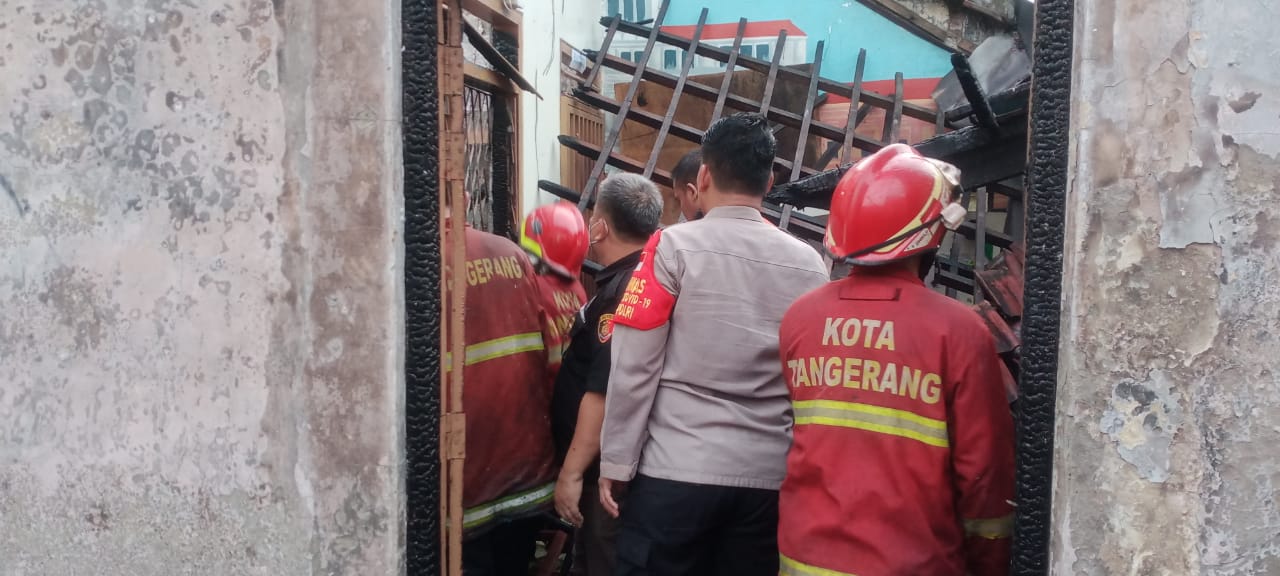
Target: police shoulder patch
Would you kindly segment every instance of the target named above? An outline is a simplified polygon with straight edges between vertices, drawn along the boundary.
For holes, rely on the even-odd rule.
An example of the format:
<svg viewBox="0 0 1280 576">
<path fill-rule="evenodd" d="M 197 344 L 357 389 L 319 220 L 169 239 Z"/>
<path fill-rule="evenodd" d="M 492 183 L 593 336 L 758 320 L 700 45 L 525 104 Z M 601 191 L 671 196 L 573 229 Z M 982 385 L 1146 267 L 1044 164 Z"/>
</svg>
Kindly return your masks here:
<svg viewBox="0 0 1280 576">
<path fill-rule="evenodd" d="M 675 304 L 675 296 L 659 283 L 654 270 L 654 261 L 662 230 L 653 234 L 642 252 L 641 260 L 630 280 L 615 312 L 614 323 L 641 330 L 651 330 L 668 322 Z"/>
<path fill-rule="evenodd" d="M 613 321 L 613 314 L 602 314 L 598 322 L 597 333 L 598 339 L 601 344 L 607 343 L 611 338 L 614 324 Z"/>
</svg>

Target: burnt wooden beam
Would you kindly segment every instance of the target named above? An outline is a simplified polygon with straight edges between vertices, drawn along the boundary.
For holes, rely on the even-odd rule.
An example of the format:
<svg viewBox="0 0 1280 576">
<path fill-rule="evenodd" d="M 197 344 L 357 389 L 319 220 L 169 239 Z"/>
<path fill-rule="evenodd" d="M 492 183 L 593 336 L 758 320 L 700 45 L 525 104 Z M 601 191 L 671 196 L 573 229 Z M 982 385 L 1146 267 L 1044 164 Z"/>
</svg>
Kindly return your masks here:
<svg viewBox="0 0 1280 576">
<path fill-rule="evenodd" d="M 951 60 L 958 81 L 972 109 L 978 125 L 994 131 L 999 132 L 1001 128 L 983 89 L 972 68 L 967 58 L 961 54 L 952 54 Z"/>
<path fill-rule="evenodd" d="M 987 98 L 991 111 L 997 118 L 1007 115 L 1026 111 L 1029 103 L 1030 94 L 1029 83 L 1023 83 L 1011 89 L 991 95 Z M 955 122 L 974 115 L 975 111 L 971 104 L 964 104 L 946 112 L 946 122 Z"/>
<path fill-rule="evenodd" d="M 581 199 L 581 194 L 577 191 L 548 180 L 538 180 L 538 188 L 554 195 L 560 198 L 577 204 Z M 587 209 L 593 209 L 595 204 L 595 198 L 588 199 Z"/>
<path fill-rule="evenodd" d="M 1027 147 L 1025 120 L 1017 122 L 1005 122 L 1012 127 L 1020 127 L 1017 131 L 1011 130 L 1002 137 L 980 127 L 969 127 L 939 136 L 916 145 L 916 149 L 923 155 L 953 164 L 961 171 L 961 187 L 973 189 L 1009 179 L 1024 173 Z M 796 181 L 776 185 L 766 197 L 769 201 L 802 207 L 829 208 L 831 195 L 836 185 L 850 165 L 846 164 Z M 1004 192 L 1006 187 L 1000 187 L 996 192 Z"/>
<path fill-rule="evenodd" d="M 723 49 L 703 43 L 693 45 L 689 39 L 665 32 L 660 32 L 658 38 L 659 42 L 676 47 L 693 50 L 697 54 L 722 62 L 728 63 L 730 53 Z M 852 97 L 852 87 L 823 77 L 819 78 L 819 90 L 845 97 Z M 926 121 L 933 121 L 935 117 L 934 110 L 909 103 L 904 106 L 904 115 Z M 768 73 L 770 62 L 743 55 L 736 59 L 738 65 L 764 74 Z M 859 100 L 884 109 L 890 109 L 894 103 L 891 98 L 872 92 L 863 92 Z M 650 29 L 644 26 L 624 22 L 619 25 L 619 31 L 638 36 L 645 37 L 650 33 Z M 783 66 L 780 73 L 794 80 L 807 81 L 809 76 L 803 71 Z M 610 18 L 600 18 L 601 25 L 609 25 Z"/>
</svg>

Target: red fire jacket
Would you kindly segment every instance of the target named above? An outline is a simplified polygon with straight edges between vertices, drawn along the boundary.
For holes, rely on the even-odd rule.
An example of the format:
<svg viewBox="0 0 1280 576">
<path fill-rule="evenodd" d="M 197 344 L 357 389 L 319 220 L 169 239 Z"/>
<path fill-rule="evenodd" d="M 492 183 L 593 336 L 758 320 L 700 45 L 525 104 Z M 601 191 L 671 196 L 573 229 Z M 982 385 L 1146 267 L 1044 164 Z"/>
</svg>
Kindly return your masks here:
<svg viewBox="0 0 1280 576">
<path fill-rule="evenodd" d="M 506 238 L 466 228 L 466 263 L 451 273 L 465 274 L 467 284 L 464 338 L 466 342 L 463 405 L 466 416 L 466 454 L 463 491 L 464 531 L 468 537 L 478 534 L 500 520 L 525 517 L 548 508 L 554 491 L 553 448 L 549 422 L 551 388 L 548 378 L 548 358 L 544 338 L 548 325 L 536 276 L 524 252 Z"/>
<path fill-rule="evenodd" d="M 577 314 L 586 302 L 586 293 L 580 281 L 567 279 L 556 274 L 551 273 L 537 276 L 542 295 L 544 308 L 548 314 L 546 332 L 546 338 L 550 367 L 550 382 L 553 383 L 570 340 L 569 334 Z"/>
<path fill-rule="evenodd" d="M 780 348 L 794 409 L 794 438 L 780 500 L 779 548 L 783 575 L 934 576 L 1007 575 L 1013 499 L 1013 424 L 1002 385 L 999 361 L 991 336 L 980 318 L 964 305 L 927 289 L 910 270 L 856 269 L 851 276 L 808 293 L 790 308 L 780 326 Z"/>
</svg>

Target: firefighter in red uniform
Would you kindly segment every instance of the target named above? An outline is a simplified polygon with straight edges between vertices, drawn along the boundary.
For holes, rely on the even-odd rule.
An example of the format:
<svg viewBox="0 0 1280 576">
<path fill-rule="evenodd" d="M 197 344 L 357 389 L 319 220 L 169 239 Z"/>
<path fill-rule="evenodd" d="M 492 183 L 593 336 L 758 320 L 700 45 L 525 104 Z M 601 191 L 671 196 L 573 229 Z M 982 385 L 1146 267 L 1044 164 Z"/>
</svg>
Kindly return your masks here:
<svg viewBox="0 0 1280 576">
<path fill-rule="evenodd" d="M 477 230 L 468 225 L 465 230 L 466 261 L 460 266 L 449 263 L 450 274 L 465 274 L 467 285 L 465 308 L 465 355 L 463 408 L 466 414 L 466 455 L 463 484 L 463 571 L 466 576 L 524 576 L 535 551 L 537 533 L 545 523 L 542 513 L 549 511 L 554 490 L 554 455 L 549 418 L 551 389 L 548 383 L 548 356 L 544 338 L 548 315 L 543 308 L 533 267 L 524 252 L 508 239 Z"/>
<path fill-rule="evenodd" d="M 549 316 L 545 333 L 551 372 L 548 387 L 553 383 L 570 339 L 569 333 L 578 312 L 586 302 L 586 293 L 578 278 L 589 246 L 588 230 L 582 215 L 572 203 L 562 201 L 536 208 L 526 217 L 521 232 L 520 245 L 533 259 L 545 309 Z"/>
<path fill-rule="evenodd" d="M 780 498 L 779 545 L 782 575 L 937 576 L 1002 576 L 1008 572 L 1013 490 L 1012 421 L 1002 386 L 999 361 L 990 333 L 977 315 L 964 305 L 928 289 L 921 280 L 946 231 L 964 222 L 965 209 L 951 200 L 959 179 L 954 167 L 922 157 L 906 145 L 892 145 L 864 159 L 846 173 L 834 192 L 825 245 L 834 256 L 848 259 L 855 267 L 850 276 L 806 294 L 787 311 L 780 328 L 780 351 L 794 410 L 794 437 Z"/>
</svg>

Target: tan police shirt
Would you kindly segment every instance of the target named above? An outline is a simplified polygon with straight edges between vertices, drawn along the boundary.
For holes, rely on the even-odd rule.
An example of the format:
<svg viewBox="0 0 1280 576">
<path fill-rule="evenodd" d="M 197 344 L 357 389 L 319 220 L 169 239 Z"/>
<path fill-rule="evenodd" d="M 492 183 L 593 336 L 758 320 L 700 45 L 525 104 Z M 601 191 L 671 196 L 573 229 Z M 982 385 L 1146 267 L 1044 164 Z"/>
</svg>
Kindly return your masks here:
<svg viewBox="0 0 1280 576">
<path fill-rule="evenodd" d="M 784 477 L 792 420 L 788 390 L 782 378 L 777 335 L 783 314 L 799 296 L 828 282 L 827 266 L 816 250 L 767 222 L 755 208 L 736 206 L 715 208 L 698 221 L 679 224 L 661 232 L 652 255 L 653 276 L 675 302 L 658 326 L 644 330 L 623 325 L 615 316 L 610 386 L 602 435 L 601 476 L 628 481 L 637 473 L 668 480 L 736 487 L 778 489 Z"/>
</svg>

